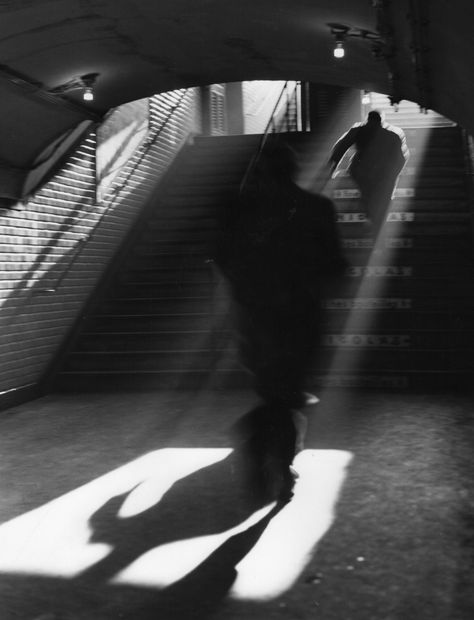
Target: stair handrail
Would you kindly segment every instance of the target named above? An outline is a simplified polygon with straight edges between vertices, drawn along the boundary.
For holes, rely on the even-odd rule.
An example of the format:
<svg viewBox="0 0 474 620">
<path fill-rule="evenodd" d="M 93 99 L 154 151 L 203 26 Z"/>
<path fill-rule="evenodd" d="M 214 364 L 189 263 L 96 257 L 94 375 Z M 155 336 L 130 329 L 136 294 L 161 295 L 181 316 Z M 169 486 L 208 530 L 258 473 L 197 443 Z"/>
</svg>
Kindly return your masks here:
<svg viewBox="0 0 474 620">
<path fill-rule="evenodd" d="M 150 147 L 152 147 L 172 118 L 177 109 L 180 107 L 191 89 L 184 89 L 178 101 L 169 109 L 168 113 L 159 126 L 154 132 L 152 136 L 150 136 L 140 145 L 141 151 L 140 156 L 136 158 L 130 167 L 126 176 L 118 186 L 113 189 L 113 196 L 107 208 L 107 210 L 111 207 L 114 202 L 115 194 L 117 194 L 119 190 L 125 187 L 129 179 L 132 174 L 143 160 L 145 156 L 149 151 Z M 123 164 L 124 168 L 129 162 L 127 162 Z M 105 215 L 106 211 L 102 216 Z"/>
<path fill-rule="evenodd" d="M 267 140 L 270 133 L 270 129 L 273 127 L 273 133 L 277 133 L 276 117 L 282 100 L 285 94 L 287 95 L 287 100 L 286 111 L 283 120 L 287 122 L 287 129 L 289 126 L 289 114 L 290 106 L 289 85 L 289 81 L 285 81 L 273 109 L 268 122 L 260 139 L 257 147 L 246 169 L 239 187 L 239 192 L 242 193 L 248 180 L 256 165 L 260 157 Z M 296 97 L 299 81 L 292 94 L 292 95 Z"/>
<path fill-rule="evenodd" d="M 179 99 L 170 109 L 168 113 L 156 130 L 137 148 L 141 150 L 138 156 L 133 159 L 132 165 L 129 159 L 122 167 L 129 165 L 129 169 L 126 176 L 118 186 L 114 189 L 112 197 L 106 207 L 90 232 L 79 239 L 75 249 L 69 262 L 63 271 L 57 278 L 53 286 L 41 289 L 36 293 L 55 293 L 74 265 L 79 256 L 84 245 L 92 240 L 97 230 L 115 203 L 115 199 L 118 191 L 125 187 L 132 174 L 142 162 L 144 158 L 148 153 L 171 119 L 176 111 L 181 105 L 191 89 L 184 89 Z M 71 228 L 81 220 L 85 215 L 77 217 Z"/>
</svg>

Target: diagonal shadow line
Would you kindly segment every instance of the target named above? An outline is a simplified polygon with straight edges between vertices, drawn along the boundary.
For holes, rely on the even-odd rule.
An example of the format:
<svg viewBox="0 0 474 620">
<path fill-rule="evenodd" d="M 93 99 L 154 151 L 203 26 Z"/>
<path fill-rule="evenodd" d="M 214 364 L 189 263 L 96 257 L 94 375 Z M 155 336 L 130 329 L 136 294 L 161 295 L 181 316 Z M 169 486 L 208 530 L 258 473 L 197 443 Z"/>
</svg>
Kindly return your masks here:
<svg viewBox="0 0 474 620">
<path fill-rule="evenodd" d="M 73 579 L 15 574 L 0 574 L 0 596 L 2 603 L 2 620 L 86 620 L 158 620 L 204 620 L 214 616 L 231 589 L 237 576 L 236 566 L 253 548 L 271 521 L 285 505 L 277 504 L 269 513 L 246 530 L 233 535 L 183 578 L 162 590 L 139 586 L 99 583 L 86 585 L 78 578 Z"/>
<path fill-rule="evenodd" d="M 228 539 L 193 570 L 180 580 L 165 589 L 157 596 L 131 612 L 123 615 L 124 620 L 155 620 L 157 616 L 162 620 L 180 620 L 203 619 L 212 615 L 229 592 L 237 576 L 236 566 L 251 550 L 256 544 L 270 522 L 282 508 L 285 504 L 279 503 L 266 515 L 259 521 L 244 531 L 234 535 Z"/>
</svg>

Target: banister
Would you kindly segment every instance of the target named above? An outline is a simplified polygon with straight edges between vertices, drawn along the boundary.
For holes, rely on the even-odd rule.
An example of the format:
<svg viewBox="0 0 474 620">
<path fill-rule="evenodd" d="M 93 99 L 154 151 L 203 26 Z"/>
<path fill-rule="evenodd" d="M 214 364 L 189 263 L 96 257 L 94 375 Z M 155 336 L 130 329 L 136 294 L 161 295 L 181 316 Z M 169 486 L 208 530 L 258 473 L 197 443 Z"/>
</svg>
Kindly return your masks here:
<svg viewBox="0 0 474 620">
<path fill-rule="evenodd" d="M 276 132 L 276 116 L 282 100 L 285 94 L 287 95 L 287 109 L 285 117 L 287 121 L 287 129 L 289 129 L 288 125 L 289 123 L 289 110 L 290 100 L 288 90 L 289 81 L 285 81 L 280 93 L 274 106 L 268 122 L 258 144 L 257 148 L 252 157 L 246 169 L 239 187 L 239 192 L 242 193 L 248 180 L 258 161 L 269 136 L 271 127 L 273 127 Z M 298 86 L 296 86 L 292 94 L 296 93 Z"/>
</svg>

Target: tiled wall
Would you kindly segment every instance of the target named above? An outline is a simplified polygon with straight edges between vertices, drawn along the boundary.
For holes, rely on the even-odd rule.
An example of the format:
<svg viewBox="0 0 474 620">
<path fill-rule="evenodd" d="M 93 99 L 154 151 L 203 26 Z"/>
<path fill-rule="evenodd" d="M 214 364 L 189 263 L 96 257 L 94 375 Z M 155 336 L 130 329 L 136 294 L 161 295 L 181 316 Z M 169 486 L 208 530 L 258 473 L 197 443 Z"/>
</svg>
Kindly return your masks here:
<svg viewBox="0 0 474 620">
<path fill-rule="evenodd" d="M 0 405 L 14 393 L 38 384 L 93 291 L 105 268 L 113 257 L 165 170 L 188 136 L 198 128 L 196 99 L 197 93 L 192 89 L 150 97 L 150 134 L 117 176 L 101 203 L 96 201 L 95 158 L 96 134 L 91 132 L 60 171 L 18 211 L 0 214 Z M 166 125 L 162 129 L 162 122 L 169 117 Z"/>
</svg>

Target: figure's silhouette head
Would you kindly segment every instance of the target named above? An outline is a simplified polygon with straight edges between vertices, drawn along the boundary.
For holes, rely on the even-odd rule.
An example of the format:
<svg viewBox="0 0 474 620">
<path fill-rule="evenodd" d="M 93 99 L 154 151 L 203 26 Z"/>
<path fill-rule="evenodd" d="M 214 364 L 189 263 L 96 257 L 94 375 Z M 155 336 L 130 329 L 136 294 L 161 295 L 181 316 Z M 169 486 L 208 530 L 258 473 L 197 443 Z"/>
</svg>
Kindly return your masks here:
<svg viewBox="0 0 474 620">
<path fill-rule="evenodd" d="M 369 112 L 367 116 L 367 120 L 368 124 L 381 125 L 384 119 L 384 114 L 380 110 L 376 110 L 374 109 Z"/>
<path fill-rule="evenodd" d="M 260 174 L 268 174 L 278 179 L 290 179 L 294 176 L 296 169 L 295 155 L 292 149 L 286 144 L 280 141 L 274 142 L 269 140 L 265 145 L 260 154 L 257 165 L 257 169 Z"/>
</svg>

